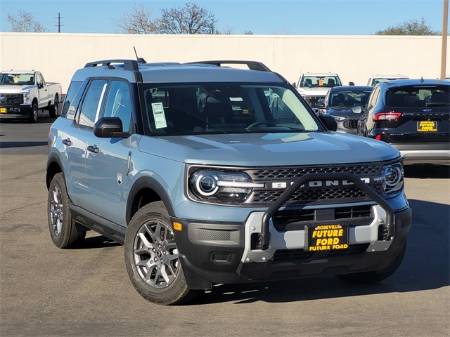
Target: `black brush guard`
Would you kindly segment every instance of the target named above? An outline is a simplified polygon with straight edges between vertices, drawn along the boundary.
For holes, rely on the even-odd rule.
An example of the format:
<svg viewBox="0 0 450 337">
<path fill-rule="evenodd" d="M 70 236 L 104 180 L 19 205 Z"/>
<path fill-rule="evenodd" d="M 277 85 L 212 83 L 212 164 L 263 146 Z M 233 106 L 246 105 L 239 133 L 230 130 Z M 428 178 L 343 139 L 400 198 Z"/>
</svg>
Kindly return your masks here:
<svg viewBox="0 0 450 337">
<path fill-rule="evenodd" d="M 270 231 L 269 226 L 270 220 L 274 215 L 291 197 L 303 184 L 309 181 L 340 180 L 346 180 L 353 183 L 353 185 L 365 192 L 371 199 L 383 208 L 386 213 L 386 224 L 384 224 L 389 237 L 393 236 L 394 227 L 394 211 L 384 198 L 377 193 L 369 184 L 362 182 L 360 178 L 354 175 L 347 173 L 321 173 L 313 174 L 306 174 L 294 181 L 294 183 L 284 191 L 276 201 L 268 208 L 263 217 L 262 231 L 259 237 L 257 246 L 261 249 L 264 250 L 268 249 L 270 240 Z"/>
</svg>

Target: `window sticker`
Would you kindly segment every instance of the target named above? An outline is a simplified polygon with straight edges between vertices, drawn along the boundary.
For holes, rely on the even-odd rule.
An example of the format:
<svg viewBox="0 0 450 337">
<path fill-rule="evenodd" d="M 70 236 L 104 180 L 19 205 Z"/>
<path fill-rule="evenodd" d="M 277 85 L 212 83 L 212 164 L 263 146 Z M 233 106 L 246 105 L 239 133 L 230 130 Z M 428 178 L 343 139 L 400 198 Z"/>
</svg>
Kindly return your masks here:
<svg viewBox="0 0 450 337">
<path fill-rule="evenodd" d="M 166 128 L 167 124 L 164 111 L 163 104 L 162 102 L 155 102 L 157 103 L 152 103 L 152 110 L 154 118 L 155 124 L 155 128 L 157 129 Z"/>
</svg>

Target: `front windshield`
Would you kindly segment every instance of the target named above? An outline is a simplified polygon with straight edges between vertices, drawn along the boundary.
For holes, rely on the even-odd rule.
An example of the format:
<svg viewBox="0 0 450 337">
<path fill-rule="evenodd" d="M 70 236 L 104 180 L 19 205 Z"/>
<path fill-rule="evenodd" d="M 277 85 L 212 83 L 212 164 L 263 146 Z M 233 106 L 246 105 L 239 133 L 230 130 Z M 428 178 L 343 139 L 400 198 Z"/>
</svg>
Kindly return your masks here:
<svg viewBox="0 0 450 337">
<path fill-rule="evenodd" d="M 313 132 L 320 128 L 305 106 L 289 88 L 273 85 L 253 85 L 213 83 L 193 84 L 150 86 L 145 87 L 145 98 L 151 129 L 158 135 L 178 135 L 232 133 Z"/>
<path fill-rule="evenodd" d="M 331 88 L 329 87 L 341 86 L 341 82 L 338 76 L 303 76 L 300 86 L 303 87 L 313 88 L 320 87 Z"/>
<path fill-rule="evenodd" d="M 34 74 L 32 73 L 1 73 L 0 76 L 0 85 L 34 85 Z"/>
<path fill-rule="evenodd" d="M 365 106 L 372 91 L 368 90 L 366 91 L 339 91 L 330 93 L 331 97 L 330 98 L 330 102 L 329 107 L 352 107 L 361 106 L 361 107 Z"/>
</svg>

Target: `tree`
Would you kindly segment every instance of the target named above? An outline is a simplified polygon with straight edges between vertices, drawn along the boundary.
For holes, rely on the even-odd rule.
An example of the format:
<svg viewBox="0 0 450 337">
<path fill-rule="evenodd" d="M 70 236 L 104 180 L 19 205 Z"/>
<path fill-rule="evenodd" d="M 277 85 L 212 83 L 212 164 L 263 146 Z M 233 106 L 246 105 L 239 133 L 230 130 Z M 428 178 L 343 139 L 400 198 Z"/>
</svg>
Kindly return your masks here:
<svg viewBox="0 0 450 337">
<path fill-rule="evenodd" d="M 36 21 L 31 13 L 21 10 L 16 15 L 12 15 L 8 14 L 7 19 L 11 26 L 11 31 L 16 32 L 44 32 L 45 30 L 44 26 L 40 22 Z"/>
<path fill-rule="evenodd" d="M 408 21 L 396 26 L 392 26 L 387 28 L 383 30 L 378 31 L 374 34 L 379 35 L 437 35 L 440 34 L 434 31 L 426 24 L 423 18 L 419 20 L 412 20 Z"/>
<path fill-rule="evenodd" d="M 158 28 L 156 22 L 152 20 L 149 12 L 145 10 L 143 6 L 133 8 L 132 12 L 125 16 L 119 26 L 125 32 L 129 34 L 139 34 L 158 33 Z"/>
<path fill-rule="evenodd" d="M 161 17 L 158 21 L 158 33 L 169 34 L 213 34 L 217 33 L 216 24 L 217 21 L 213 13 L 191 2 L 187 2 L 184 6 L 178 8 L 164 9 L 161 12 Z"/>
</svg>

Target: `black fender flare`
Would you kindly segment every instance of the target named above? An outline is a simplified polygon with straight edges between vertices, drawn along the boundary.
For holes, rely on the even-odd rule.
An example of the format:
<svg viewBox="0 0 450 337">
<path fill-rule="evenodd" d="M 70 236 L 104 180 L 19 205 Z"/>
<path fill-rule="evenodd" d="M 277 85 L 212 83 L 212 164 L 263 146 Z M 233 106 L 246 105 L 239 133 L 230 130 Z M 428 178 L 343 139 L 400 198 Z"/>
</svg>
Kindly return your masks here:
<svg viewBox="0 0 450 337">
<path fill-rule="evenodd" d="M 128 195 L 126 211 L 126 221 L 127 225 L 131 218 L 132 203 L 134 199 L 138 192 L 145 188 L 148 188 L 152 190 L 160 197 L 164 204 L 167 209 L 169 216 L 174 217 L 174 211 L 172 203 L 170 198 L 167 192 L 159 182 L 155 179 L 149 176 L 142 176 L 135 181 Z"/>
<path fill-rule="evenodd" d="M 64 174 L 64 167 L 59 157 L 55 152 L 51 152 L 48 157 L 46 168 L 46 186 L 48 187 L 50 183 L 50 181 L 48 181 L 48 173 L 50 165 L 54 163 L 57 163 L 60 168 L 62 173 Z"/>
</svg>

